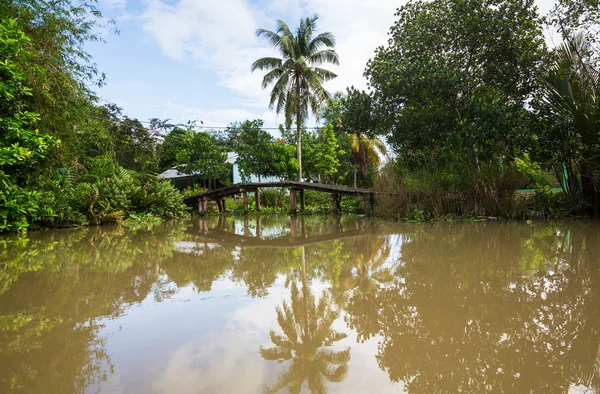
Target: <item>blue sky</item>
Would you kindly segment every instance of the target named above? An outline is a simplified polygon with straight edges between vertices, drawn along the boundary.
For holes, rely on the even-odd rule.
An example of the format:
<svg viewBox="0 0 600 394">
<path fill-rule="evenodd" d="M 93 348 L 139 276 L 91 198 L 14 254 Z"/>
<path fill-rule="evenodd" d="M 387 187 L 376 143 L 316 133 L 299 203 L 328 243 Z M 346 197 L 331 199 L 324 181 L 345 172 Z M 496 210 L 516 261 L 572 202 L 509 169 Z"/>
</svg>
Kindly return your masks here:
<svg viewBox="0 0 600 394">
<path fill-rule="evenodd" d="M 144 120 L 155 117 L 181 123 L 191 120 L 202 120 L 206 126 L 225 126 L 232 122 L 260 118 L 264 120 L 266 127 L 274 127 L 284 119 L 268 109 L 268 91 L 261 90 L 261 73 L 250 74 L 250 65 L 257 58 L 274 54 L 265 42 L 255 37 L 254 32 L 258 27 L 274 29 L 275 20 L 282 19 L 293 27 L 302 15 L 320 14 L 320 29 L 335 33 L 341 63 L 339 67 L 330 67 L 339 77 L 325 85 L 330 92 L 343 91 L 348 86 L 367 87 L 362 71 L 377 46 L 386 44 L 388 31 L 394 20 L 394 12 L 404 0 L 99 0 L 99 6 L 106 17 L 116 21 L 120 35 L 106 35 L 106 43 L 90 44 L 88 48 L 100 70 L 106 74 L 108 84 L 97 92 L 106 101 L 118 104 L 128 116 Z M 555 0 L 536 0 L 541 12 L 546 14 Z"/>
</svg>

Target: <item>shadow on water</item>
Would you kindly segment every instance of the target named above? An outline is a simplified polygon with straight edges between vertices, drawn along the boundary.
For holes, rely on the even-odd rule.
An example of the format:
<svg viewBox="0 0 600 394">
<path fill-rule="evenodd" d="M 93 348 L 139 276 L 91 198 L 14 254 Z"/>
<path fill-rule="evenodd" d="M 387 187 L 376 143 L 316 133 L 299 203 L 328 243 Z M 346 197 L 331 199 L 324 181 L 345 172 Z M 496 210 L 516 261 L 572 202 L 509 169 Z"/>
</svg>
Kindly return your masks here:
<svg viewBox="0 0 600 394">
<path fill-rule="evenodd" d="M 321 392 L 338 387 L 353 393 L 350 376 L 357 374 L 377 387 L 416 393 L 454 392 L 565 393 L 578 389 L 600 393 L 600 227 L 594 223 L 546 223 L 530 226 L 514 223 L 419 225 L 401 225 L 358 218 L 272 217 L 243 219 L 225 218 L 167 222 L 149 231 L 132 232 L 116 227 L 107 227 L 30 233 L 27 238 L 6 237 L 0 240 L 0 392 L 79 393 L 102 387 L 121 367 L 111 359 L 110 340 L 102 329 L 107 319 L 119 321 L 134 304 L 144 309 L 168 300 L 184 289 L 203 294 L 214 294 L 216 284 L 231 282 L 247 293 L 249 303 L 269 302 L 271 314 L 255 318 L 268 320 L 271 329 L 268 338 L 255 347 L 261 351 L 248 356 L 247 363 L 260 365 L 270 371 L 259 386 L 266 391 Z M 386 380 L 351 365 L 358 350 L 371 352 L 367 361 L 385 373 Z M 283 300 L 270 297 L 279 282 L 287 289 Z M 364 343 L 372 341 L 378 345 L 367 349 Z"/>
</svg>

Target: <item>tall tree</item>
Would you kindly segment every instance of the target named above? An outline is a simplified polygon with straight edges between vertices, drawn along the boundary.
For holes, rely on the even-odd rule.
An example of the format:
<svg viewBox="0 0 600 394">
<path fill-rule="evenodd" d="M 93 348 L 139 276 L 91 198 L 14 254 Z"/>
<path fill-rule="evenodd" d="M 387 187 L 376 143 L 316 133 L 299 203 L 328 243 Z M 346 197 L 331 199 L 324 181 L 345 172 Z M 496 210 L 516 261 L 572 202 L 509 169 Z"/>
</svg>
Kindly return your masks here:
<svg viewBox="0 0 600 394">
<path fill-rule="evenodd" d="M 360 91 L 353 87 L 347 88 L 347 95 L 342 97 L 340 101 L 342 110 L 341 115 L 341 125 L 348 134 L 348 139 L 353 156 L 354 168 L 354 187 L 357 187 L 357 171 L 359 168 L 363 175 L 367 175 L 370 165 L 377 167 L 381 164 L 381 156 L 387 156 L 387 149 L 384 142 L 377 136 L 382 133 L 377 127 L 377 122 L 374 114 L 372 97 L 364 91 Z"/>
<path fill-rule="evenodd" d="M 247 120 L 239 126 L 238 140 L 236 145 L 237 161 L 239 164 L 242 176 L 247 177 L 252 174 L 257 175 L 260 183 L 261 176 L 268 175 L 272 166 L 273 151 L 272 146 L 273 142 L 273 138 L 267 131 L 262 129 L 263 124 L 263 120 L 255 120 L 251 121 Z"/>
<path fill-rule="evenodd" d="M 318 147 L 315 167 L 319 175 L 331 176 L 337 173 L 340 163 L 338 159 L 339 155 L 339 147 L 337 139 L 334 132 L 334 128 L 332 124 L 328 124 L 319 132 Z"/>
<path fill-rule="evenodd" d="M 564 40 L 568 40 L 579 35 L 583 35 L 589 46 L 593 51 L 592 57 L 596 61 L 600 60 L 600 0 L 558 0 L 550 14 L 550 21 L 562 36 Z"/>
<path fill-rule="evenodd" d="M 186 173 L 195 175 L 202 178 L 216 179 L 226 175 L 228 170 L 227 155 L 221 148 L 217 146 L 209 134 L 205 132 L 196 132 L 190 134 L 186 140 L 186 148 L 178 153 L 177 160 L 181 164 L 177 167 L 179 171 Z"/>
<path fill-rule="evenodd" d="M 519 153 L 530 133 L 525 126 L 530 114 L 525 108 L 535 88 L 538 66 L 545 52 L 542 23 L 533 0 L 435 0 L 431 1 L 411 0 L 397 10 L 398 21 L 391 27 L 389 44 L 378 49 L 374 58 L 369 62 L 365 73 L 374 92 L 375 104 L 379 119 L 384 119 L 391 134 L 388 140 L 397 153 L 416 159 L 423 157 L 437 160 L 447 166 L 465 161 L 472 168 L 479 168 L 480 163 L 497 163 L 498 158 L 512 156 Z"/>
<path fill-rule="evenodd" d="M 570 39 L 557 49 L 555 62 L 549 69 L 544 81 L 543 97 L 539 114 L 544 125 L 540 136 L 544 142 L 540 148 L 560 168 L 559 174 L 566 173 L 567 189 L 564 191 L 574 196 L 582 196 L 585 206 L 596 213 L 600 212 L 600 72 L 591 59 L 591 44 L 582 35 Z"/>
<path fill-rule="evenodd" d="M 299 171 L 298 175 L 299 181 L 303 181 L 302 172 L 302 125 L 306 120 L 311 112 L 316 116 L 322 101 L 328 98 L 330 94 L 323 88 L 323 83 L 337 77 L 334 73 L 319 66 L 325 63 L 339 65 L 339 58 L 334 49 L 335 39 L 332 33 L 326 32 L 314 36 L 318 15 L 308 18 L 302 18 L 295 35 L 284 21 L 278 19 L 276 32 L 259 28 L 255 35 L 266 38 L 271 46 L 279 52 L 282 58 L 268 57 L 259 59 L 252 64 L 251 71 L 260 70 L 268 70 L 262 81 L 263 90 L 273 83 L 273 88 L 271 92 L 269 107 L 279 113 L 284 113 L 288 127 L 294 119 L 297 126 L 296 145 Z"/>
</svg>

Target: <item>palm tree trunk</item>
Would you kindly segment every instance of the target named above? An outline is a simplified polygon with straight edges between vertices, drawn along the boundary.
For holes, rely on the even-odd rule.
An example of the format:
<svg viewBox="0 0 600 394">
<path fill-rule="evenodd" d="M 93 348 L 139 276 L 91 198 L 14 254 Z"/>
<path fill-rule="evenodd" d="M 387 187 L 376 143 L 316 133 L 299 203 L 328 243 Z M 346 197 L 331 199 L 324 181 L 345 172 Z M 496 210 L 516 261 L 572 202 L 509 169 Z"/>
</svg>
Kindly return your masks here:
<svg viewBox="0 0 600 394">
<path fill-rule="evenodd" d="M 357 168 L 358 167 L 354 166 L 354 188 L 357 188 Z"/>
<path fill-rule="evenodd" d="M 296 85 L 297 107 L 297 115 L 296 119 L 297 125 L 297 154 L 299 169 L 299 176 L 298 181 L 302 183 L 302 153 L 301 140 L 302 136 L 301 123 L 301 106 L 300 99 L 301 101 L 300 94 L 300 84 L 299 75 L 296 78 Z"/>
</svg>

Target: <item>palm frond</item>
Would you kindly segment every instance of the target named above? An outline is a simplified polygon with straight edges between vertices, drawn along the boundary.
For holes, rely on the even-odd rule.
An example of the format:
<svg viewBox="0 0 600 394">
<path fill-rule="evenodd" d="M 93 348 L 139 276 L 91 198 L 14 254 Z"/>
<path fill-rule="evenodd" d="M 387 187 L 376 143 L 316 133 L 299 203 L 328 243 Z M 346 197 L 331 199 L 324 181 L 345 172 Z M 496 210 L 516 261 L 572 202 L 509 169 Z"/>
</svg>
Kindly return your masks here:
<svg viewBox="0 0 600 394">
<path fill-rule="evenodd" d="M 258 69 L 259 70 L 272 70 L 276 69 L 281 68 L 282 64 L 282 59 L 270 57 L 267 57 L 256 60 L 251 66 L 251 73 Z"/>
<path fill-rule="evenodd" d="M 344 380 L 347 375 L 348 371 L 348 365 L 342 365 L 337 367 L 329 366 L 325 366 L 323 369 L 323 375 L 328 381 L 333 382 L 340 382 Z"/>
<path fill-rule="evenodd" d="M 308 56 L 309 62 L 310 64 L 321 65 L 326 63 L 330 63 L 335 65 L 339 65 L 339 56 L 335 50 L 331 49 L 324 49 L 326 50 L 319 51 Z"/>
<path fill-rule="evenodd" d="M 288 360 L 292 358 L 292 354 L 290 349 L 283 348 L 278 346 L 271 348 L 264 348 L 261 346 L 259 350 L 262 358 L 269 361 Z"/>
<path fill-rule="evenodd" d="M 345 364 L 349 362 L 351 358 L 350 351 L 350 347 L 344 350 L 338 351 L 333 350 L 324 348 L 320 348 L 316 355 L 316 359 L 324 361 L 330 364 L 339 365 Z"/>
<path fill-rule="evenodd" d="M 313 55 L 317 53 L 325 48 L 332 48 L 335 46 L 336 42 L 334 35 L 330 32 L 321 33 L 312 39 L 308 46 L 307 51 L 308 55 Z"/>
<path fill-rule="evenodd" d="M 267 88 L 269 85 L 276 81 L 280 79 L 287 70 L 286 70 L 282 67 L 278 67 L 265 74 L 261 85 L 263 89 Z"/>
<path fill-rule="evenodd" d="M 287 52 L 282 37 L 278 34 L 272 31 L 264 29 L 257 29 L 255 35 L 260 38 L 265 38 L 274 49 L 278 50 L 281 54 L 285 56 Z"/>
<path fill-rule="evenodd" d="M 318 76 L 322 82 L 326 82 L 331 80 L 337 77 L 337 74 L 325 69 L 315 67 L 313 70 Z"/>
</svg>

